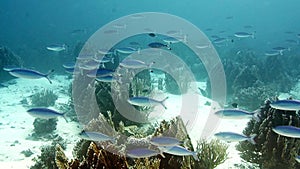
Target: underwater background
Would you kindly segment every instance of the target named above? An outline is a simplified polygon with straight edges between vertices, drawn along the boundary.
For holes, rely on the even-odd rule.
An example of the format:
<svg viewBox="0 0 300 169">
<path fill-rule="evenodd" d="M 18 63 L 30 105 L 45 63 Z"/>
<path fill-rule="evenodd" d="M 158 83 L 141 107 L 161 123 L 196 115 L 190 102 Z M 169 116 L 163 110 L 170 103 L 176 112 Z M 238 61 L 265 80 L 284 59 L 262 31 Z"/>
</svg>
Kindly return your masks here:
<svg viewBox="0 0 300 169">
<path fill-rule="evenodd" d="M 284 1 L 274 0 L 188 0 L 184 1 L 174 0 L 141 0 L 137 1 L 95 0 L 84 1 L 56 0 L 36 1 L 0 0 L 0 118 L 1 149 L 0 164 L 6 168 L 194 168 L 262 168 L 267 169 L 300 168 L 300 142 L 297 134 L 290 136 L 277 134 L 276 126 L 291 126 L 300 127 L 298 103 L 292 108 L 274 106 L 277 100 L 300 100 L 300 44 L 299 1 L 295 0 Z M 175 54 L 185 61 L 195 77 L 194 85 L 179 68 L 173 71 L 183 83 L 177 83 L 168 73 L 152 68 L 151 58 L 144 58 L 146 69 L 135 76 L 134 72 L 127 71 L 116 74 L 119 78 L 127 78 L 131 80 L 125 88 L 117 86 L 125 83 L 110 76 L 97 76 L 98 71 L 89 74 L 90 69 L 86 69 L 73 63 L 86 55 L 87 41 L 102 27 L 115 20 L 125 16 L 145 12 L 154 12 L 170 14 L 184 19 L 203 32 L 203 39 L 208 38 L 210 46 L 196 46 L 196 48 L 216 51 L 221 62 L 226 81 L 224 87 L 226 91 L 225 100 L 214 107 L 216 101 L 212 95 L 212 85 L 204 63 L 196 57 L 197 53 L 186 48 L 184 44 L 189 42 L 189 36 L 182 40 L 172 42 L 162 41 L 167 37 L 151 30 L 146 34 L 140 34 L 126 39 L 107 51 L 108 61 L 103 62 L 98 70 L 116 70 L 120 63 L 135 69 L 138 65 L 126 65 L 124 58 L 134 52 L 140 54 L 140 48 L 158 48 Z M 128 120 L 119 110 L 114 99 L 121 100 L 125 98 L 137 110 L 147 114 L 131 114 L 136 118 L 144 120 L 154 116 L 152 123 L 141 123 Z M 186 117 L 181 117 L 181 100 L 187 94 L 197 94 L 197 113 Z M 219 110 L 224 111 L 228 109 L 242 117 L 235 117 L 231 113 L 228 121 L 222 114 L 219 118 L 209 116 Z M 24 68 L 50 74 L 39 76 L 31 74 L 27 76 L 13 72 L 15 68 L 23 72 Z M 35 107 L 46 107 L 63 113 L 54 115 L 43 109 L 40 115 L 29 113 Z M 171 65 L 174 60 L 167 59 L 162 54 L 152 64 Z M 213 133 L 205 130 L 210 120 L 218 124 Z M 166 142 L 153 141 L 157 138 L 162 138 Z M 128 29 L 125 24 L 116 29 Z M 149 104 L 149 98 L 154 98 L 153 102 Z M 164 111 L 164 115 L 157 115 L 160 111 Z M 112 94 L 113 89 L 121 92 Z M 196 118 L 194 122 L 189 121 L 190 118 Z M 89 131 L 98 132 L 96 136 Z M 123 95 L 125 89 L 129 95 Z"/>
</svg>

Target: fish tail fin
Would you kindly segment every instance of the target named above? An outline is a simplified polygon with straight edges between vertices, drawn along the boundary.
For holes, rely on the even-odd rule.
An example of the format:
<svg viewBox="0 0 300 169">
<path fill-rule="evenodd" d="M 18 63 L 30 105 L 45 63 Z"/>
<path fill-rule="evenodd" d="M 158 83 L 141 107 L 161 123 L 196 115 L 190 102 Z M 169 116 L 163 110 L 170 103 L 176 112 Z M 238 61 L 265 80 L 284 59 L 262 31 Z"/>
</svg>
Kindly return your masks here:
<svg viewBox="0 0 300 169">
<path fill-rule="evenodd" d="M 281 49 L 279 52 L 280 55 L 283 55 L 283 51 Z"/>
<path fill-rule="evenodd" d="M 63 117 L 67 123 L 69 122 L 67 118 L 66 119 L 66 114 L 63 114 Z"/>
<path fill-rule="evenodd" d="M 166 98 L 161 101 L 160 102 L 162 106 L 166 109 L 167 109 L 167 108 L 164 103 L 169 97 L 167 96 Z"/>
<path fill-rule="evenodd" d="M 255 145 L 256 144 L 255 137 L 258 135 L 255 134 L 253 135 L 251 135 L 249 139 L 249 142 Z"/>
<path fill-rule="evenodd" d="M 116 58 L 112 57 L 111 63 L 114 64 L 114 59 Z"/>
<path fill-rule="evenodd" d="M 148 66 L 150 69 L 152 65 L 155 64 L 155 61 L 151 62 Z"/>
<path fill-rule="evenodd" d="M 256 122 L 260 122 L 261 120 L 258 114 L 256 113 L 253 114 L 253 118 Z"/>
<path fill-rule="evenodd" d="M 192 157 L 193 155 L 193 157 L 196 161 L 200 161 L 199 160 L 197 153 L 198 152 L 193 152 Z"/>
<path fill-rule="evenodd" d="M 254 40 L 255 38 L 256 31 L 254 31 L 251 36 Z"/>
<path fill-rule="evenodd" d="M 45 77 L 50 83 L 51 85 L 52 83 L 52 82 L 49 78 L 48 76 L 55 71 L 54 70 L 54 69 L 50 70 L 45 76 Z"/>
<path fill-rule="evenodd" d="M 163 152 L 160 152 L 161 157 L 165 158 L 165 154 L 164 156 Z"/>
</svg>

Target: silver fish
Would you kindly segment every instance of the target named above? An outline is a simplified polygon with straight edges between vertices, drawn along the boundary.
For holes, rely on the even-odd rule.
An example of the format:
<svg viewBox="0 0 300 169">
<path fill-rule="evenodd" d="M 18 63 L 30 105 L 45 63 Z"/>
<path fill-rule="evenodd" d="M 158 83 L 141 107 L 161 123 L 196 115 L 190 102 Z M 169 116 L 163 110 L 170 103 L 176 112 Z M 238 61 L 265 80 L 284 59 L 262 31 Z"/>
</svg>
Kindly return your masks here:
<svg viewBox="0 0 300 169">
<path fill-rule="evenodd" d="M 19 68 L 12 68 L 14 69 L 10 69 L 8 72 L 12 75 L 19 78 L 33 79 L 46 78 L 50 83 L 51 84 L 52 84 L 51 80 L 48 77 L 50 73 L 54 72 L 53 68 L 52 70 L 51 70 L 46 74 L 44 74 L 35 70 Z"/>
<path fill-rule="evenodd" d="M 280 52 L 275 50 L 269 50 L 271 51 L 266 51 L 265 54 L 267 56 L 275 56 L 280 54 Z"/>
<path fill-rule="evenodd" d="M 223 109 L 225 110 L 220 110 L 216 112 L 215 111 L 215 115 L 216 115 L 221 118 L 228 119 L 242 119 L 253 118 L 255 114 L 256 113 L 248 112 L 243 110 L 233 109 Z"/>
<path fill-rule="evenodd" d="M 256 144 L 255 140 L 253 139 L 257 136 L 255 135 L 251 136 L 251 137 L 236 133 L 232 132 L 218 132 L 220 133 L 216 133 L 214 136 L 219 139 L 224 141 L 231 142 L 242 141 L 246 141 L 246 140 L 253 144 Z"/>
<path fill-rule="evenodd" d="M 172 37 L 166 37 L 168 38 L 164 38 L 163 41 L 168 44 L 173 44 L 178 43 L 181 41 L 179 39 Z"/>
<path fill-rule="evenodd" d="M 135 148 L 137 149 L 132 149 L 127 151 L 127 156 L 128 156 L 132 158 L 146 158 L 154 156 L 158 156 L 156 155 L 161 154 L 159 151 L 153 150 L 146 148 Z M 162 156 L 164 157 L 163 154 Z"/>
<path fill-rule="evenodd" d="M 273 102 L 269 105 L 273 108 L 281 110 L 295 111 L 299 111 L 300 109 L 300 101 L 298 100 L 280 100 Z"/>
<path fill-rule="evenodd" d="M 157 137 L 153 137 L 150 139 L 150 143 L 156 146 L 173 146 L 178 145 L 182 142 L 180 141 L 176 138 L 172 137 L 160 136 Z"/>
<path fill-rule="evenodd" d="M 254 33 L 241 32 L 238 32 L 234 33 L 234 37 L 235 36 L 239 38 L 245 38 L 250 37 L 254 38 Z"/>
<path fill-rule="evenodd" d="M 179 156 L 187 156 L 192 155 L 194 159 L 198 161 L 199 160 L 196 152 L 191 151 L 181 146 L 177 145 L 175 146 L 171 146 L 159 147 L 161 150 L 162 151 L 165 153 L 166 153 Z"/>
<path fill-rule="evenodd" d="M 162 105 L 166 110 L 167 108 L 164 104 L 165 100 L 166 100 L 169 98 L 167 97 L 161 101 L 160 101 L 146 97 L 131 97 L 133 98 L 129 98 L 128 101 L 130 104 L 138 106 L 151 106 Z"/>
<path fill-rule="evenodd" d="M 172 49 L 168 46 L 170 45 L 159 43 L 161 42 L 151 42 L 153 43 L 149 43 L 148 46 L 152 48 L 161 48 L 165 47 L 169 50 L 170 50 Z"/>
<path fill-rule="evenodd" d="M 139 52 L 140 51 L 136 49 L 131 47 L 126 47 L 122 48 L 118 48 L 115 50 L 115 54 L 117 52 L 124 54 L 131 54 L 135 52 Z"/>
<path fill-rule="evenodd" d="M 51 51 L 59 52 L 65 50 L 66 50 L 66 45 L 65 44 L 61 45 L 50 45 L 45 48 Z"/>
<path fill-rule="evenodd" d="M 290 48 L 280 47 L 276 47 L 272 48 L 272 49 L 279 52 L 281 56 L 282 54 L 283 56 L 283 52 L 287 50 L 288 50 L 289 52 Z"/>
<path fill-rule="evenodd" d="M 294 138 L 300 138 L 300 128 L 293 126 L 277 126 L 272 129 L 275 133 L 276 133 L 283 136 Z"/>
<path fill-rule="evenodd" d="M 37 108 L 32 108 L 26 111 L 28 112 L 28 113 L 34 117 L 40 118 L 43 119 L 49 119 L 53 118 L 62 117 L 66 120 L 67 123 L 68 121 L 65 116 L 65 113 L 61 113 L 51 109 L 39 107 Z"/>
<path fill-rule="evenodd" d="M 225 42 L 228 40 L 225 38 L 218 38 L 212 41 L 214 44 L 220 44 Z"/>
<path fill-rule="evenodd" d="M 150 66 L 156 62 L 149 63 L 151 64 L 146 64 L 146 63 L 140 60 L 132 59 L 127 59 L 123 60 L 120 64 L 121 67 L 130 68 L 136 69 L 141 68 L 145 68 L 152 67 Z"/>
<path fill-rule="evenodd" d="M 103 142 L 104 141 L 112 141 L 114 144 L 116 141 L 117 140 L 113 137 L 111 137 L 102 133 L 98 132 L 91 132 L 87 131 L 83 131 L 78 135 L 83 139 L 93 141 Z"/>
<path fill-rule="evenodd" d="M 62 66 L 67 69 L 70 68 L 75 68 L 75 63 L 73 62 L 69 62 L 71 63 L 64 63 Z"/>
</svg>

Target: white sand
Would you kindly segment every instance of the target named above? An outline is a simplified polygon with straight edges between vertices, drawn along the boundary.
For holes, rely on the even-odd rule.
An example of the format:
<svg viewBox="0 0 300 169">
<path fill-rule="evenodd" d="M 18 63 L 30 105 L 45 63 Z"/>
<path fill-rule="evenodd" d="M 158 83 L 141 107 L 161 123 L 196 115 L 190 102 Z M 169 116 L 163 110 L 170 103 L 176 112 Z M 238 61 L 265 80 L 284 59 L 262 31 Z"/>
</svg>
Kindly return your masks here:
<svg viewBox="0 0 300 169">
<path fill-rule="evenodd" d="M 32 158 L 40 154 L 40 147 L 43 145 L 47 145 L 51 144 L 51 141 L 34 141 L 30 139 L 25 139 L 33 133 L 34 126 L 33 125 L 34 117 L 30 116 L 26 111 L 28 108 L 24 107 L 20 102 L 23 98 L 27 98 L 37 92 L 47 89 L 53 90 L 59 97 L 54 108 L 58 110 L 57 107 L 68 103 L 67 91 L 70 81 L 64 76 L 55 76 L 52 80 L 54 84 L 50 84 L 46 79 L 31 80 L 23 79 L 15 79 L 15 84 L 11 85 L 7 88 L 0 88 L 0 98 L 1 96 L 0 105 L 0 136 L 1 134 L 0 143 L 0 164 L 1 168 L 15 168 L 17 169 L 28 168 L 34 164 Z M 78 131 L 77 124 L 73 122 L 66 123 L 66 121 L 61 117 L 58 121 L 56 133 L 57 133 L 63 138 L 68 140 L 66 153 L 70 158 L 74 144 L 79 138 L 75 135 Z M 30 149 L 34 154 L 29 157 L 25 157 L 21 152 L 21 151 Z"/>
<path fill-rule="evenodd" d="M 0 136 L 0 164 L 1 168 L 18 168 L 16 169 L 28 168 L 34 164 L 32 158 L 40 154 L 40 147 L 43 145 L 49 145 L 52 141 L 36 141 L 25 139 L 33 133 L 33 125 L 34 117 L 33 117 L 26 113 L 27 108 L 23 106 L 20 102 L 22 99 L 30 96 L 44 89 L 52 89 L 59 97 L 54 108 L 55 110 L 59 105 L 64 105 L 68 103 L 69 96 L 67 96 L 67 91 L 70 81 L 66 76 L 55 76 L 52 80 L 54 84 L 50 84 L 46 79 L 33 80 L 21 79 L 15 79 L 16 84 L 11 85 L 7 88 L 0 88 L 0 118 Z M 190 111 L 187 109 L 182 109 L 181 103 L 184 96 L 180 96 L 167 94 L 169 98 L 165 103 L 168 108 L 161 114 L 162 106 L 156 106 L 154 112 L 150 114 L 150 117 L 157 121 L 159 119 L 164 119 L 169 120 L 174 117 L 181 115 L 186 125 L 194 146 L 196 145 L 196 141 L 200 139 L 205 133 L 203 130 L 212 106 L 205 105 L 205 104 L 212 101 L 198 94 L 196 94 L 197 90 L 192 90 L 188 93 L 194 93 L 198 98 L 198 106 Z M 67 123 L 63 118 L 59 118 L 59 119 L 55 133 L 68 140 L 67 150 L 65 152 L 68 157 L 72 159 L 72 152 L 74 145 L 79 138 L 75 135 L 79 132 L 78 124 L 71 122 Z M 208 134 L 210 135 L 209 139 L 213 138 L 213 134 L 220 131 L 231 131 L 241 133 L 246 126 L 248 120 L 220 120 L 216 125 L 215 131 Z M 229 159 L 223 164 L 218 167 L 219 169 L 228 168 L 234 168 L 233 164 L 239 163 L 241 160 L 235 148 L 236 143 L 231 143 L 229 149 Z M 35 154 L 29 157 L 26 157 L 19 152 L 30 149 Z M 205 88 L 205 83 L 197 83 L 198 87 Z M 161 98 L 165 97 L 165 93 Z"/>
</svg>

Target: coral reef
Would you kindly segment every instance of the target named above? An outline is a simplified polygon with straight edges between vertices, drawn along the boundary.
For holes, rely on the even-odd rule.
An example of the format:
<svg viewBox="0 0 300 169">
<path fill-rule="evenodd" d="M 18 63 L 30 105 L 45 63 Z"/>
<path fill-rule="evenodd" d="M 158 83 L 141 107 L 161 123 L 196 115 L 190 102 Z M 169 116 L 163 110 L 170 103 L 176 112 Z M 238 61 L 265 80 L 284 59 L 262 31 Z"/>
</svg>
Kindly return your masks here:
<svg viewBox="0 0 300 169">
<path fill-rule="evenodd" d="M 235 98 L 231 100 L 236 103 L 241 107 L 245 107 L 250 110 L 255 110 L 261 105 L 263 105 L 264 101 L 272 96 L 277 95 L 277 92 L 273 90 L 273 88 L 272 87 L 262 86 L 259 86 L 255 87 L 251 87 L 243 88 L 239 90 L 235 93 Z"/>
<path fill-rule="evenodd" d="M 275 95 L 276 93 L 273 91 L 284 92 L 289 92 L 292 88 L 297 82 L 300 74 L 300 71 L 296 71 L 293 67 L 297 67 L 299 66 L 294 64 L 300 59 L 294 56 L 287 56 L 291 59 L 287 62 L 290 64 L 283 63 L 281 56 L 259 57 L 257 55 L 254 51 L 250 50 L 246 51 L 239 51 L 237 55 L 236 50 L 238 49 L 233 49 L 224 53 L 224 57 L 221 57 L 224 68 L 226 76 L 227 84 L 227 92 L 230 99 L 234 98 L 241 99 L 239 98 L 245 99 L 240 103 L 245 107 L 252 110 L 255 109 L 255 105 L 260 105 L 263 100 L 265 99 L 271 94 Z M 259 92 L 263 93 L 259 97 Z M 258 96 L 260 100 L 256 101 Z M 244 94 L 247 95 L 243 98 L 242 98 Z M 251 104 L 243 104 L 247 102 Z"/>
<path fill-rule="evenodd" d="M 20 67 L 22 64 L 21 58 L 13 53 L 10 49 L 4 46 L 0 46 L 0 74 L 1 80 L 8 80 L 13 78 L 13 76 L 9 75 L 5 70 L 4 72 L 3 67 L 8 66 L 15 66 Z"/>
<path fill-rule="evenodd" d="M 29 168 L 31 169 L 39 169 L 43 168 L 52 169 L 58 169 L 55 158 L 56 156 L 57 145 L 60 145 L 61 149 L 65 150 L 66 148 L 66 142 L 62 138 L 58 136 L 54 140 L 51 144 L 52 145 L 43 146 L 41 149 L 41 155 L 37 156 L 32 160 L 36 163 L 34 165 Z"/>
<path fill-rule="evenodd" d="M 53 142 L 51 146 L 42 148 L 42 155 L 35 159 L 36 163 L 32 168 L 58 168 L 62 169 L 99 168 L 115 168 L 126 169 L 130 168 L 145 169 L 161 169 L 165 168 L 180 169 L 198 169 L 205 168 L 209 169 L 214 167 L 223 162 L 226 158 L 227 152 L 226 154 L 227 147 L 217 141 L 205 142 L 207 141 L 201 141 L 198 143 L 196 151 L 200 161 L 195 161 L 195 159 L 190 156 L 177 156 L 168 154 L 164 154 L 165 158 L 159 155 L 148 158 L 144 158 L 134 159 L 126 157 L 126 150 L 129 149 L 138 147 L 149 146 L 149 142 L 146 140 L 149 135 L 158 136 L 166 136 L 175 137 L 182 141 L 181 145 L 193 151 L 193 147 L 182 120 L 180 117 L 178 117 L 168 122 L 163 120 L 160 124 L 152 133 L 143 138 L 129 137 L 122 135 L 115 137 L 118 140 L 114 143 L 104 142 L 93 142 L 84 140 L 80 140 L 74 148 L 73 153 L 74 159 L 69 160 L 65 155 L 63 151 L 64 147 L 57 142 Z M 85 128 L 85 130 L 90 130 L 117 136 L 117 132 L 113 130 L 113 122 L 108 122 L 101 113 L 98 118 L 91 121 Z M 125 127 L 119 129 L 125 131 Z M 135 135 L 139 135 L 136 132 Z"/>
<path fill-rule="evenodd" d="M 248 162 L 256 164 L 261 168 L 268 169 L 279 169 L 283 168 L 290 169 L 298 168 L 300 167 L 299 163 L 295 160 L 296 155 L 298 155 L 300 147 L 300 140 L 292 138 L 281 136 L 273 132 L 272 128 L 279 125 L 290 125 L 300 127 L 300 123 L 299 116 L 295 111 L 291 111 L 277 110 L 270 107 L 270 101 L 266 101 L 264 106 L 260 110 L 260 121 L 256 121 L 253 119 L 249 121 L 248 125 L 243 132 L 246 135 L 258 134 L 255 140 L 257 144 L 254 145 L 248 142 L 240 142 L 237 146 L 237 150 L 241 152 L 241 158 Z"/>
<path fill-rule="evenodd" d="M 218 140 L 212 140 L 209 142 L 205 140 L 202 140 L 197 142 L 197 146 L 196 148 L 198 155 L 199 161 L 196 161 L 195 164 L 194 168 L 199 169 L 211 169 L 215 168 L 220 164 L 221 164 L 227 160 L 228 158 L 227 150 L 229 146 L 223 143 Z"/>
<path fill-rule="evenodd" d="M 58 120 L 56 118 L 50 119 L 44 119 L 36 118 L 33 123 L 34 127 L 34 133 L 32 135 L 33 137 L 37 137 L 37 138 L 42 136 L 46 136 L 53 133 L 56 129 L 57 123 Z"/>
<path fill-rule="evenodd" d="M 41 107 L 46 107 L 53 106 L 58 97 L 52 90 L 44 89 L 44 90 L 35 94 L 31 96 L 31 105 L 34 106 L 39 107 L 43 106 Z"/>
</svg>

